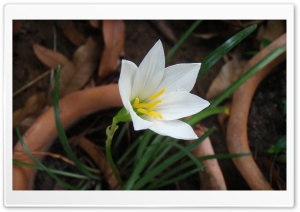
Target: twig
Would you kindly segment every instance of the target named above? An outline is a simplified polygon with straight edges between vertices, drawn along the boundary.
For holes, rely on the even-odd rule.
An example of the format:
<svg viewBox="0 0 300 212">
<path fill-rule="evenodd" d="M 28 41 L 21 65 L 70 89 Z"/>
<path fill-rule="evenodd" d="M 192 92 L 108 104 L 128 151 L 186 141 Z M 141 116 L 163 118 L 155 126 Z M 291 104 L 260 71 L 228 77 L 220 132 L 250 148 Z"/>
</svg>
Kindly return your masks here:
<svg viewBox="0 0 300 212">
<path fill-rule="evenodd" d="M 46 76 L 51 73 L 51 70 L 49 70 L 39 76 L 32 80 L 28 83 L 13 93 L 13 97 L 14 97 L 18 94 L 25 90 L 26 89 L 30 87 L 37 82 Z"/>
</svg>

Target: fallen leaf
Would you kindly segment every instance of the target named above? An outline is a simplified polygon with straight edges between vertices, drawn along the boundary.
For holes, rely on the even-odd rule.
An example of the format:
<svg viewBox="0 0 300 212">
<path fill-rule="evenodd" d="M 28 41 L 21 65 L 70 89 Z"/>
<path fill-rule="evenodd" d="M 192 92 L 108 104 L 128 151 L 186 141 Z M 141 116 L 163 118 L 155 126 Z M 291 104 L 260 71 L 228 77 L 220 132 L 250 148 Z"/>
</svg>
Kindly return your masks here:
<svg viewBox="0 0 300 212">
<path fill-rule="evenodd" d="M 100 80 L 104 79 L 107 75 L 117 70 L 118 67 L 120 63 L 120 57 L 123 53 L 124 51 L 125 35 L 125 24 L 123 21 L 119 20 L 104 20 L 102 26 L 104 42 L 104 49 L 102 54 L 98 71 L 99 80 Z"/>
<path fill-rule="evenodd" d="M 76 51 L 73 56 L 73 61 L 69 63 L 62 67 L 61 74 L 60 83 L 60 96 L 64 96 L 70 93 L 78 90 L 84 87 L 84 85 L 88 82 L 96 68 L 100 52 L 99 43 L 94 37 L 89 37 L 84 45 L 80 46 Z"/>
<path fill-rule="evenodd" d="M 261 25 L 257 35 L 257 39 L 259 40 L 263 40 L 263 39 L 267 40 L 271 42 L 273 41 L 285 33 L 286 31 L 285 21 L 281 20 L 271 20 L 267 21 L 266 25 Z M 261 46 L 262 48 L 265 46 Z"/>
<path fill-rule="evenodd" d="M 41 62 L 43 63 L 47 66 L 51 68 L 57 68 L 58 64 L 62 65 L 62 66 L 70 62 L 62 53 L 49 49 L 38 44 L 33 44 L 33 48 L 34 52 Z"/>
<path fill-rule="evenodd" d="M 118 189 L 119 187 L 119 185 L 113 173 L 111 168 L 108 163 L 104 154 L 99 147 L 89 140 L 83 137 L 81 137 L 79 142 L 79 146 L 88 154 L 90 155 L 90 156 L 101 170 L 103 172 L 106 179 L 108 183 L 112 189 Z"/>
<path fill-rule="evenodd" d="M 240 62 L 237 58 L 238 57 L 233 57 L 233 58 L 225 63 L 222 67 L 219 73 L 213 81 L 210 86 L 206 94 L 206 99 L 210 100 L 216 97 L 224 91 L 235 81 L 240 77 L 242 73 L 242 69 L 245 62 L 243 61 Z"/>
<path fill-rule="evenodd" d="M 164 35 L 164 36 L 174 44 L 177 42 L 177 39 L 175 35 L 174 34 L 174 33 L 166 21 L 162 20 L 154 20 L 150 22 Z"/>
<path fill-rule="evenodd" d="M 45 93 L 44 93 L 41 92 L 34 95 L 27 99 L 27 100 L 25 103 L 24 107 L 18 110 L 13 113 L 13 127 L 14 127 L 22 122 L 25 118 L 41 111 L 45 104 L 46 96 L 45 98 Z"/>
<path fill-rule="evenodd" d="M 199 172 L 200 179 L 201 183 L 201 190 L 225 190 L 227 189 L 224 177 L 221 170 L 219 165 L 217 159 L 211 159 L 201 162 L 201 163 L 205 168 L 204 170 Z M 215 154 L 209 137 L 206 138 L 206 139 L 197 146 L 196 146 L 194 150 L 192 151 L 193 155 L 198 158 Z M 201 136 L 208 130 L 203 126 L 199 124 L 193 129 L 199 138 Z M 192 143 L 193 141 L 189 142 Z"/>
<path fill-rule="evenodd" d="M 80 46 L 74 53 L 72 61 L 68 60 L 64 55 L 60 53 L 36 44 L 33 45 L 34 51 L 40 60 L 46 65 L 52 68 L 56 68 L 60 63 L 62 66 L 60 80 L 60 96 L 64 96 L 70 93 L 78 90 L 84 87 L 91 77 L 97 66 L 97 62 L 100 54 L 99 41 L 95 36 L 91 36 L 86 40 L 85 44 Z M 53 84 L 52 87 L 53 90 Z"/>
<path fill-rule="evenodd" d="M 70 42 L 77 46 L 78 46 L 82 45 L 85 41 L 85 39 L 84 37 L 76 28 L 73 21 L 69 20 L 65 20 L 60 22 L 62 30 L 64 34 L 68 39 Z"/>
</svg>

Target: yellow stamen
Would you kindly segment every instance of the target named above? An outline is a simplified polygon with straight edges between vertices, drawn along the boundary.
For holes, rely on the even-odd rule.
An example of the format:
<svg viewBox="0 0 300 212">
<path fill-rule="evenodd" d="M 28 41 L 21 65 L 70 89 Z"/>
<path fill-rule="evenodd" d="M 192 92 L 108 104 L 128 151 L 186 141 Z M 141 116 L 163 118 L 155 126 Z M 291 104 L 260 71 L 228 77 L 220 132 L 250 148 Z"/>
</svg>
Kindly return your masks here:
<svg viewBox="0 0 300 212">
<path fill-rule="evenodd" d="M 145 114 L 151 116 L 155 118 L 159 118 L 162 119 L 162 115 L 159 113 L 154 111 L 150 111 L 143 109 L 137 109 L 137 111 L 143 114 Z"/>
<path fill-rule="evenodd" d="M 162 100 L 157 100 L 153 102 L 149 103 L 140 103 L 140 99 L 139 98 L 135 98 L 135 100 L 133 104 L 133 109 L 134 107 L 137 111 L 138 112 L 142 114 L 145 114 L 154 118 L 158 118 L 163 119 L 162 114 L 158 113 L 159 112 L 153 111 L 153 110 L 158 104 L 162 102 Z M 163 88 L 163 89 L 148 98 L 150 101 L 155 99 L 161 95 L 165 92 L 166 88 Z"/>
<path fill-rule="evenodd" d="M 155 106 L 161 102 L 162 102 L 162 100 L 158 100 L 152 103 L 139 103 L 139 98 L 136 98 L 134 103 L 133 106 L 133 107 L 138 109 L 139 108 L 149 108 L 149 111 L 153 110 Z"/>
<path fill-rule="evenodd" d="M 162 100 L 158 100 L 156 101 L 150 104 L 152 105 L 148 108 L 150 112 L 151 111 L 156 107 L 156 105 L 162 102 Z"/>
<path fill-rule="evenodd" d="M 166 91 L 166 88 L 161 89 L 160 91 L 153 95 L 149 97 L 149 100 L 153 100 L 160 96 L 161 95 Z"/>
<path fill-rule="evenodd" d="M 133 105 L 134 108 L 137 108 L 139 104 L 139 98 L 136 98 Z"/>
</svg>

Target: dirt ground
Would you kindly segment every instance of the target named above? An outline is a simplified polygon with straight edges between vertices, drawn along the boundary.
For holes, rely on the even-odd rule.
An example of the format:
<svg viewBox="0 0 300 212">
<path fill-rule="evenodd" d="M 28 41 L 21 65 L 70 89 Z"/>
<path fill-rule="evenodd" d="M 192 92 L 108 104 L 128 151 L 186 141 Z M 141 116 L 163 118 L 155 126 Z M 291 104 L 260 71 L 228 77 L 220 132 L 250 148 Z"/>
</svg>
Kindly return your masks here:
<svg viewBox="0 0 300 212">
<path fill-rule="evenodd" d="M 249 141 L 252 152 L 257 163 L 263 172 L 264 176 L 272 185 L 274 189 L 285 189 L 286 179 L 286 163 L 276 161 L 278 155 L 268 154 L 268 149 L 278 141 L 282 136 L 286 135 L 286 117 L 284 112 L 286 96 L 286 75 L 285 64 L 281 64 L 267 76 L 258 88 L 253 99 L 249 116 L 248 129 Z M 13 53 L 13 91 L 15 92 L 31 81 L 49 70 L 37 57 L 33 51 L 32 44 L 37 43 L 51 49 L 56 41 L 56 49 L 70 59 L 77 47 L 64 34 L 62 21 L 34 21 L 28 20 L 14 22 Z M 191 63 L 201 61 L 228 38 L 244 28 L 236 25 L 234 21 L 204 21 L 185 42 L 171 60 L 167 66 L 179 63 Z M 147 52 L 157 40 L 161 38 L 166 54 L 171 49 L 174 43 L 167 35 L 158 28 L 156 21 L 125 21 L 126 30 L 125 39 L 124 58 L 139 64 Z M 82 132 L 93 123 L 92 129 L 86 137 L 98 144 L 103 148 L 105 140 L 105 129 L 110 122 L 112 116 L 117 112 L 116 108 L 105 111 L 99 112 L 83 119 L 67 130 L 68 138 Z M 230 159 L 218 160 L 227 185 L 228 190 L 248 190 L 249 187 Z M 39 80 L 31 86 L 17 94 L 13 98 L 13 111 L 22 108 L 29 97 L 39 92 L 48 92 L 50 85 L 49 75 Z M 204 119 L 203 124 L 207 127 L 216 127 L 215 131 L 210 138 L 216 154 L 222 154 L 227 153 L 224 127 L 218 120 L 217 115 Z M 198 80 L 192 92 L 204 98 L 212 82 L 226 61 L 222 59 L 213 66 L 205 75 Z M 172 20 L 165 23 L 178 39 L 194 21 L 182 21 Z M 102 39 L 102 32 L 90 26 L 89 21 L 74 21 L 76 29 L 85 37 L 92 34 Z M 42 190 L 53 189 L 55 186 L 52 181 L 45 173 L 39 172 L 35 184 L 35 189 Z M 195 174 L 179 184 L 181 190 L 198 190 L 200 186 L 199 177 Z M 259 44 L 254 33 L 238 46 L 244 52 L 257 49 Z M 51 157 L 46 157 L 43 162 L 47 165 L 65 170 L 76 170 L 69 165 Z M 95 81 L 97 85 L 114 83 L 118 81 L 119 69 L 100 82 Z M 29 118 L 20 126 L 23 134 L 37 116 L 42 113 L 43 109 Z M 58 154 L 65 155 L 57 140 L 51 150 Z M 249 56 L 242 54 L 243 59 L 248 59 Z M 18 140 L 14 132 L 14 144 Z M 78 154 L 84 158 L 83 153 L 78 150 Z M 176 189 L 176 187 L 168 187 L 167 189 Z M 203 34 L 209 35 L 205 39 Z M 98 49 L 103 48 L 103 44 Z"/>
</svg>

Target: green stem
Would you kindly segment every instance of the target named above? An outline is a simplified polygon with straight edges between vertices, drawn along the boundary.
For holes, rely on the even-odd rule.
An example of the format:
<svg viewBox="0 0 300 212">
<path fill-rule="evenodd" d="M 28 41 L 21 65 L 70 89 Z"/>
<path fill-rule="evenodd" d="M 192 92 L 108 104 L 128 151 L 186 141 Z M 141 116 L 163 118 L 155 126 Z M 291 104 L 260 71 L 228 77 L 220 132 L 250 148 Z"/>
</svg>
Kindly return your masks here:
<svg viewBox="0 0 300 212">
<path fill-rule="evenodd" d="M 120 185 L 122 184 L 122 181 L 118 170 L 116 166 L 112 157 L 111 146 L 112 140 L 115 132 L 118 128 L 118 124 L 117 126 L 118 121 L 114 118 L 113 117 L 113 121 L 111 126 L 107 127 L 106 132 L 107 136 L 106 145 L 106 154 L 107 160 L 117 180 Z"/>
</svg>

